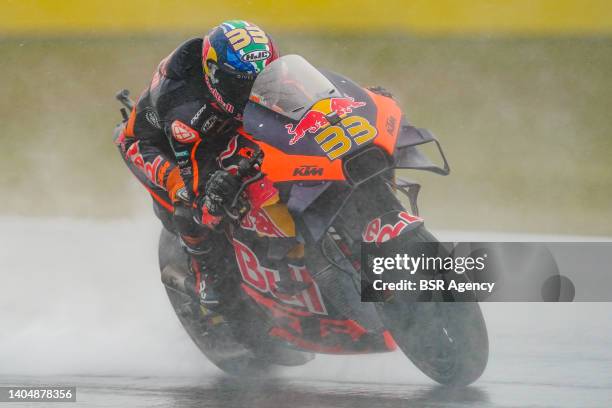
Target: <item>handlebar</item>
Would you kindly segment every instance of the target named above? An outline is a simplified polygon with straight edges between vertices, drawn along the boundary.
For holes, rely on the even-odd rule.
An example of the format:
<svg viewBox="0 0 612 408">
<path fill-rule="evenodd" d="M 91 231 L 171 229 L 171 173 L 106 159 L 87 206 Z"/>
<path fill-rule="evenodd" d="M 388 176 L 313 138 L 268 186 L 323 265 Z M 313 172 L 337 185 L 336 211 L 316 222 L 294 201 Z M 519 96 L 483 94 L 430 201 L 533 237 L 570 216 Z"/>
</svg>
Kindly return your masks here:
<svg viewBox="0 0 612 408">
<path fill-rule="evenodd" d="M 127 110 L 132 111 L 136 103 L 129 97 L 130 93 L 128 89 L 121 89 L 115 96 L 116 99 L 124 105 L 124 107 L 120 108 L 120 111 L 124 121 L 128 121 L 129 117 Z"/>
<path fill-rule="evenodd" d="M 249 159 L 243 159 L 239 162 L 238 167 L 237 175 L 240 179 L 244 179 L 240 187 L 229 206 L 224 207 L 227 216 L 233 220 L 237 221 L 251 209 L 248 201 L 241 199 L 243 193 L 247 187 L 264 177 L 264 173 L 261 172 L 261 164 L 263 160 L 263 152 L 260 150 Z M 247 177 L 248 175 L 254 173 L 251 177 Z"/>
<path fill-rule="evenodd" d="M 121 89 L 115 96 L 115 98 L 120 102 L 128 109 L 131 111 L 134 107 L 135 106 L 135 102 L 129 97 L 130 93 L 128 89 Z"/>
</svg>

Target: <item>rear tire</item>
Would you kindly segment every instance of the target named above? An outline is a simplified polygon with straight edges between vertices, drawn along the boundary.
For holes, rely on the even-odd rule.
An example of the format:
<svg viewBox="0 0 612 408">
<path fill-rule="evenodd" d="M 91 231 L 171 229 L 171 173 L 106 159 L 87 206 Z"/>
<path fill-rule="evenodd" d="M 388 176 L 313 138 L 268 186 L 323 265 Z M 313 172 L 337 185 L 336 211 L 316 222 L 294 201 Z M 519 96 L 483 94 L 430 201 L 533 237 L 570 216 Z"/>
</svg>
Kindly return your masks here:
<svg viewBox="0 0 612 408">
<path fill-rule="evenodd" d="M 237 337 L 228 317 L 212 312 L 203 317 L 195 311 L 193 307 L 198 307 L 189 296 L 171 288 L 165 287 L 168 297 L 180 322 L 192 340 L 204 355 L 214 364 L 226 373 L 236 377 L 271 375 L 278 366 L 296 366 L 305 364 L 314 358 L 314 354 L 303 352 L 282 347 L 263 341 L 251 348 L 238 341 Z M 187 254 L 180 248 L 176 235 L 163 228 L 160 238 L 159 249 L 160 270 L 167 268 L 186 268 L 188 264 Z M 263 327 L 265 322 L 251 322 L 250 327 Z"/>
<path fill-rule="evenodd" d="M 226 322 L 218 321 L 224 318 L 220 315 L 212 317 L 208 322 L 194 319 L 192 300 L 187 296 L 166 287 L 169 299 L 182 325 L 192 340 L 204 355 L 219 368 L 228 374 L 233 376 L 266 375 L 272 372 L 273 365 L 258 358 L 241 344 L 236 342 L 230 327 Z"/>
</svg>

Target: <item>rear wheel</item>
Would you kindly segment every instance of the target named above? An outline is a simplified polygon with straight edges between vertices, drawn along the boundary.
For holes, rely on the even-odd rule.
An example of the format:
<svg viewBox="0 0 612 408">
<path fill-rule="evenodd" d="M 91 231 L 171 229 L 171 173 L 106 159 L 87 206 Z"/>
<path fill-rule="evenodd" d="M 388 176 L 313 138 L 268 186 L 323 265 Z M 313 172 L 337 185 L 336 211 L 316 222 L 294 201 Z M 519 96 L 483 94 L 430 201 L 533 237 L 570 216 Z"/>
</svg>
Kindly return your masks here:
<svg viewBox="0 0 612 408">
<path fill-rule="evenodd" d="M 204 355 L 219 368 L 228 374 L 235 376 L 267 375 L 272 373 L 279 366 L 293 366 L 302 365 L 312 360 L 315 355 L 277 346 L 267 341 L 264 332 L 261 336 L 252 336 L 256 329 L 264 326 L 263 322 L 257 321 L 257 317 L 248 318 L 244 316 L 234 325 L 224 315 L 206 310 L 202 313 L 193 309 L 198 307 L 189 296 L 172 288 L 166 287 L 166 292 L 180 322 L 192 340 Z M 163 273 L 173 273 L 168 268 L 184 269 L 188 263 L 187 256 L 180 248 L 176 236 L 163 228 L 160 239 L 159 248 L 160 268 Z M 252 340 L 256 337 L 261 341 L 248 348 L 239 338 L 247 341 L 247 336 L 236 336 L 236 327 L 242 331 L 251 332 L 248 340 Z M 248 329 L 242 330 L 246 325 Z"/>
<path fill-rule="evenodd" d="M 221 315 L 213 315 L 208 318 L 195 319 L 196 313 L 191 309 L 194 307 L 190 298 L 171 289 L 166 288 L 169 299 L 182 325 L 192 340 L 200 350 L 212 363 L 225 372 L 234 376 L 245 376 L 253 374 L 261 375 L 270 373 L 274 365 L 258 358 L 241 344 L 235 341 L 232 331 Z"/>
</svg>

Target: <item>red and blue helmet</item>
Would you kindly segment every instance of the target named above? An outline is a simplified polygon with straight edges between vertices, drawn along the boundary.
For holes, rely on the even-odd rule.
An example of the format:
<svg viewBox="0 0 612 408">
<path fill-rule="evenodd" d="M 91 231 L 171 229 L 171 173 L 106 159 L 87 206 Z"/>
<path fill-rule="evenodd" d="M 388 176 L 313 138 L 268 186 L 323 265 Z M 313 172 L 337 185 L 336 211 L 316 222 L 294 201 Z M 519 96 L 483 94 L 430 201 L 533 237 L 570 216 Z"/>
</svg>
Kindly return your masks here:
<svg viewBox="0 0 612 408">
<path fill-rule="evenodd" d="M 204 37 L 202 55 L 202 62 L 205 81 L 207 86 L 221 108 L 237 118 L 241 118 L 242 112 L 248 100 L 251 88 L 256 77 L 264 68 L 279 56 L 272 39 L 262 30 L 258 26 L 242 20 L 229 20 L 214 28 Z"/>
</svg>

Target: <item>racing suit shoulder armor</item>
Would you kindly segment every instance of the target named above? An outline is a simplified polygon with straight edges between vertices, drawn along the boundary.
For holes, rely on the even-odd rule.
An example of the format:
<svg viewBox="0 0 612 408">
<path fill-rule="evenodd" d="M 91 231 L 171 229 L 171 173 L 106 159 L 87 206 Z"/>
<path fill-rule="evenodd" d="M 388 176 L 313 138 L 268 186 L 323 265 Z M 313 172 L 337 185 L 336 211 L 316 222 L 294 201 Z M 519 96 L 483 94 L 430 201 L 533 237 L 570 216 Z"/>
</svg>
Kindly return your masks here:
<svg viewBox="0 0 612 408">
<path fill-rule="evenodd" d="M 168 58 L 165 69 L 167 77 L 173 79 L 192 79 L 194 76 L 194 71 L 198 70 L 199 76 L 203 76 L 201 61 L 202 44 L 203 40 L 200 38 L 194 38 L 184 42 L 173 51 Z"/>
<path fill-rule="evenodd" d="M 201 66 L 201 50 L 202 40 L 195 38 L 185 42 L 175 49 L 170 55 L 160 62 L 148 89 L 149 102 L 157 111 L 160 117 L 166 116 L 166 112 L 179 105 L 195 99 L 208 99 L 204 85 L 203 72 Z"/>
</svg>

